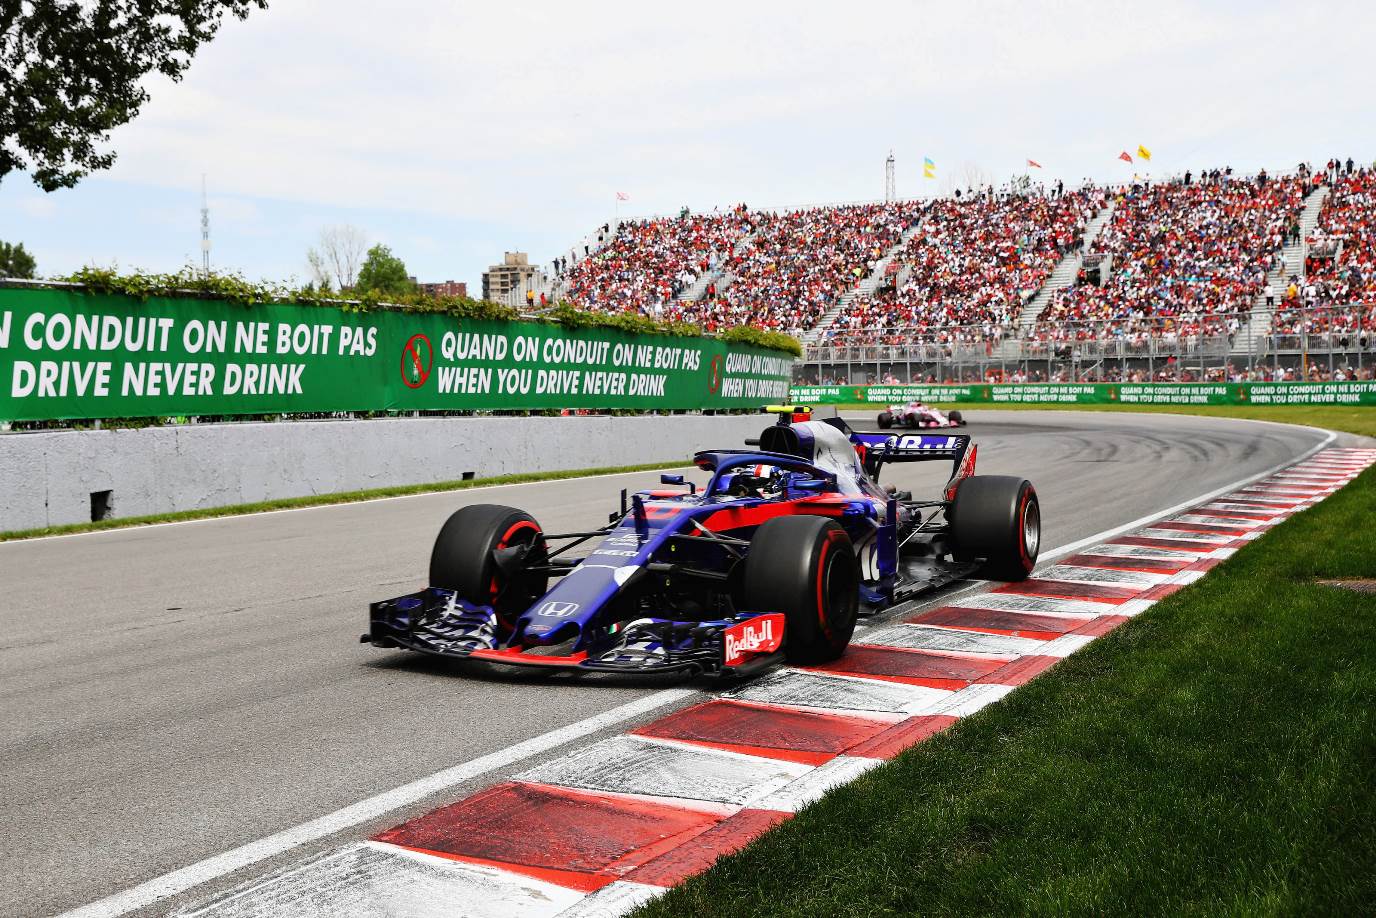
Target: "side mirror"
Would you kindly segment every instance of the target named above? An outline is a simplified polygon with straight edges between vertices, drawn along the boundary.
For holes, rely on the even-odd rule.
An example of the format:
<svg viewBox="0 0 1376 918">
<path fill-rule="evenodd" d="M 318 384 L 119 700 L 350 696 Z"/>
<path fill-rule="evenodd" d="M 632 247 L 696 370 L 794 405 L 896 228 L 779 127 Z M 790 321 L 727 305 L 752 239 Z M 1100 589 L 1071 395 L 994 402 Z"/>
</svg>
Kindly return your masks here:
<svg viewBox="0 0 1376 918">
<path fill-rule="evenodd" d="M 685 482 L 684 476 L 675 474 L 661 474 L 660 478 L 661 484 L 676 485 L 683 485 Z M 695 495 L 697 492 L 697 484 L 689 481 L 688 485 L 689 489 L 689 493 Z"/>
</svg>

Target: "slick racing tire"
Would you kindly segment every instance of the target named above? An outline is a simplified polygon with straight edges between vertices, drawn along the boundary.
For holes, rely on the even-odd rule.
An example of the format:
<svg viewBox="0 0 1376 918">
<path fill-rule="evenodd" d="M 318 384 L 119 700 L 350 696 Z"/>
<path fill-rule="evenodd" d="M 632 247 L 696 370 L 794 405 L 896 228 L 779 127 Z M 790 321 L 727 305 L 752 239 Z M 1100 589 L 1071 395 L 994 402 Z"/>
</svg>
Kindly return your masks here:
<svg viewBox="0 0 1376 918">
<path fill-rule="evenodd" d="M 890 429 L 894 423 L 894 418 L 891 412 L 886 411 L 878 414 L 877 422 L 880 429 Z"/>
<path fill-rule="evenodd" d="M 957 561 L 983 561 L 982 575 L 993 580 L 1018 581 L 1028 578 L 1035 565 L 1040 545 L 1040 507 L 1035 489 L 1027 480 L 1010 476 L 972 476 L 961 481 L 948 512 L 954 545 L 953 555 Z"/>
<path fill-rule="evenodd" d="M 921 426 L 922 422 L 917 415 L 913 413 L 908 413 L 904 419 L 904 425 L 910 429 L 917 429 Z"/>
<path fill-rule="evenodd" d="M 948 412 L 947 416 L 950 421 L 959 426 L 965 426 L 966 423 L 963 418 L 962 412 L 958 410 L 953 410 Z"/>
<path fill-rule="evenodd" d="M 858 562 L 850 539 L 845 530 L 831 520 L 815 515 L 770 518 L 755 531 L 746 560 L 743 587 L 744 608 L 752 611 L 781 612 L 785 615 L 784 652 L 789 663 L 814 664 L 836 659 L 845 652 L 856 625 L 860 583 Z"/>
<path fill-rule="evenodd" d="M 547 550 L 540 525 L 526 512 L 500 505 L 479 504 L 463 507 L 451 515 L 437 536 L 430 560 L 430 586 L 454 591 L 470 603 L 493 606 L 503 626 L 510 628 L 518 616 L 548 590 L 548 575 L 531 573 L 521 569 L 531 562 L 542 564 Z M 499 557 L 499 552 L 523 545 L 533 546 L 522 565 L 511 552 Z"/>
</svg>

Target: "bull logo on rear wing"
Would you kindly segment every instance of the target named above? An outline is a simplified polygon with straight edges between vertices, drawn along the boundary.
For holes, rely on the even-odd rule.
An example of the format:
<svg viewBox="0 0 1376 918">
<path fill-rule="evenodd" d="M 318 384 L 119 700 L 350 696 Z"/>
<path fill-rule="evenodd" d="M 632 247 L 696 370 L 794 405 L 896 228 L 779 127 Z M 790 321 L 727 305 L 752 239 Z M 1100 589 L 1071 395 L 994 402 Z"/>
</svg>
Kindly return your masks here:
<svg viewBox="0 0 1376 918">
<path fill-rule="evenodd" d="M 953 451 L 961 448 L 968 438 L 961 436 L 909 435 L 893 435 L 886 438 L 882 448 L 887 452 L 898 453 L 914 450 L 934 450 Z"/>
</svg>

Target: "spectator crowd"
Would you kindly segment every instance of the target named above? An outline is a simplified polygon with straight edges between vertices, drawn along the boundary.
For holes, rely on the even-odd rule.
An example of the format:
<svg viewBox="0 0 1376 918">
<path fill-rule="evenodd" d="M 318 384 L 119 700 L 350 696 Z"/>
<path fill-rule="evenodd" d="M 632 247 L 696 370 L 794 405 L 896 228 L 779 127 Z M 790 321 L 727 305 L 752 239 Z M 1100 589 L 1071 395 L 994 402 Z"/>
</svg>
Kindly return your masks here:
<svg viewBox="0 0 1376 918">
<path fill-rule="evenodd" d="M 885 278 L 875 295 L 856 299 L 827 328 L 827 340 L 836 344 L 995 341 L 1009 333 L 1025 302 L 1034 295 L 1061 259 L 1080 245 L 1088 222 L 1104 204 L 1104 191 L 1090 189 L 1069 193 L 992 193 L 935 201 L 925 211 L 920 224 L 893 265 L 893 279 Z"/>
<path fill-rule="evenodd" d="M 1334 176 L 1331 190 L 1321 209 L 1314 234 L 1308 237 L 1304 279 L 1292 277 L 1276 310 L 1272 332 L 1282 335 L 1317 334 L 1333 337 L 1333 343 L 1344 347 L 1356 333 L 1376 334 L 1376 169 L 1353 169 L 1349 159 L 1347 169 Z"/>
<path fill-rule="evenodd" d="M 562 277 L 566 298 L 573 302 L 605 311 L 630 310 L 648 312 L 670 301 L 706 273 L 715 269 L 752 229 L 752 216 L 742 204 L 725 213 L 621 222 L 609 242 L 568 268 Z"/>
<path fill-rule="evenodd" d="M 1268 274 L 1284 267 L 1283 250 L 1287 241 L 1297 241 L 1306 186 L 1300 177 L 1271 178 L 1264 172 L 1251 179 L 1234 178 L 1229 170 L 1214 170 L 1194 181 L 1192 176 L 1161 184 L 1134 183 L 1118 200 L 1112 216 L 1090 249 L 1104 257 L 1099 277 L 1083 276 L 1070 286 L 1056 292 L 1038 320 L 1035 336 L 1043 340 L 1069 340 L 1121 336 L 1233 334 L 1266 285 Z"/>
<path fill-rule="evenodd" d="M 851 346 L 922 344 L 991 346 L 1006 337 L 1022 333 L 1049 349 L 1092 339 L 1186 341 L 1238 332 L 1258 300 L 1274 308 L 1272 328 L 1276 334 L 1365 332 L 1376 328 L 1376 170 L 1333 159 L 1321 170 L 1302 165 L 1291 175 L 1241 177 L 1219 168 L 1162 182 L 1139 181 L 1119 188 L 1012 186 L 929 200 L 763 211 L 741 204 L 724 211 L 629 221 L 598 232 L 599 244 L 556 261 L 556 298 L 604 311 L 633 311 L 657 318 L 692 322 L 714 332 L 745 324 L 804 335 L 821 325 L 818 343 Z M 1284 248 L 1299 242 L 1306 194 L 1322 184 L 1331 188 L 1306 249 L 1303 275 L 1284 275 Z M 1052 294 L 1035 322 L 1021 314 L 1063 258 L 1079 253 L 1087 257 L 1076 281 Z M 1109 205 L 1114 209 L 1092 243 L 1085 245 L 1086 226 Z"/>
</svg>

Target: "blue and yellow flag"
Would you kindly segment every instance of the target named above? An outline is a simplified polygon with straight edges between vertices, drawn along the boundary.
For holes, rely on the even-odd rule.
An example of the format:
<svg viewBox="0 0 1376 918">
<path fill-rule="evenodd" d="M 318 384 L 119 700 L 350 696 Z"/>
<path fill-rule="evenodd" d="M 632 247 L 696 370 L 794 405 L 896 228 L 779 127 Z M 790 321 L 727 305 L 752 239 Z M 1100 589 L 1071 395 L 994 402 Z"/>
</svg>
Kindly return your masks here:
<svg viewBox="0 0 1376 918">
<path fill-rule="evenodd" d="M 923 169 L 925 178 L 932 179 L 936 178 L 936 167 L 934 161 L 930 158 L 924 156 L 924 165 Z"/>
</svg>

